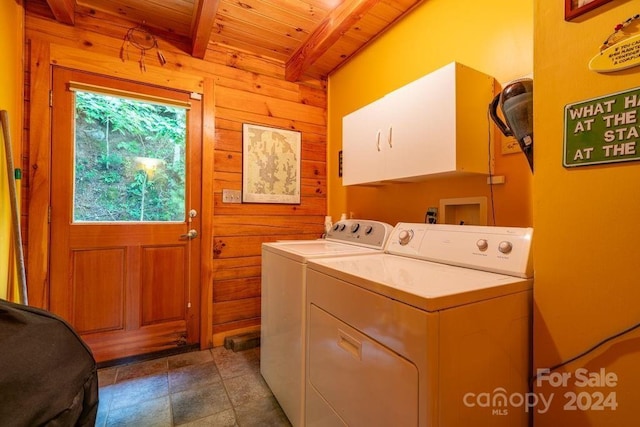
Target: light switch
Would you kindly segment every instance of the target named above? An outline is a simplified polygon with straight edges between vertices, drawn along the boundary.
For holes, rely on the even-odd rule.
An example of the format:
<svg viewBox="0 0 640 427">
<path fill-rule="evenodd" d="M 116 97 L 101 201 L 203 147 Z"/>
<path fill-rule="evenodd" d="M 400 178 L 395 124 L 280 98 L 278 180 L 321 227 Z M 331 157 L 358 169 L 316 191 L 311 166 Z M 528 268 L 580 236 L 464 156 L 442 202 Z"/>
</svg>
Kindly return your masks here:
<svg viewBox="0 0 640 427">
<path fill-rule="evenodd" d="M 242 198 L 241 191 L 239 190 L 223 189 L 222 195 L 222 199 L 223 203 L 241 203 Z"/>
</svg>

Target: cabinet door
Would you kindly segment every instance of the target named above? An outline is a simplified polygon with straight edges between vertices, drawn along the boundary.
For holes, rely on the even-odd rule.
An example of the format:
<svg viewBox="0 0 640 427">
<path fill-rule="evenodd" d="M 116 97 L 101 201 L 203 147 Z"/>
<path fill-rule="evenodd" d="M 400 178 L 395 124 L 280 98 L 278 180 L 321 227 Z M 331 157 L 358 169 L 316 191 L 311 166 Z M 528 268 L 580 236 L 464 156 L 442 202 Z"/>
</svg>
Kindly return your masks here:
<svg viewBox="0 0 640 427">
<path fill-rule="evenodd" d="M 386 161 L 386 179 L 407 179 L 455 170 L 456 166 L 456 156 L 455 69 L 444 67 L 393 92 L 384 98 L 388 115 L 390 142 L 391 146 Z"/>
<path fill-rule="evenodd" d="M 384 119 L 383 104 L 380 100 L 359 109 L 343 118 L 343 184 L 348 185 L 379 182 L 383 179 L 384 158 L 385 154 L 386 129 L 382 121 Z"/>
</svg>

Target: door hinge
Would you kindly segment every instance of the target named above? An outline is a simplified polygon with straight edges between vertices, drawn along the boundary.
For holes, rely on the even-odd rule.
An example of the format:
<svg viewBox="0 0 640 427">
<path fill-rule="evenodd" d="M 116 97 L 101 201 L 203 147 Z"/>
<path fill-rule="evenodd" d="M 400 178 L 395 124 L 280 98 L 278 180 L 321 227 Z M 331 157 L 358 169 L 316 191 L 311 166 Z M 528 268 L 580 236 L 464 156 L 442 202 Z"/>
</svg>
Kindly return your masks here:
<svg viewBox="0 0 640 427">
<path fill-rule="evenodd" d="M 49 92 L 49 106 L 52 107 L 53 107 L 53 92 L 51 89 Z"/>
</svg>

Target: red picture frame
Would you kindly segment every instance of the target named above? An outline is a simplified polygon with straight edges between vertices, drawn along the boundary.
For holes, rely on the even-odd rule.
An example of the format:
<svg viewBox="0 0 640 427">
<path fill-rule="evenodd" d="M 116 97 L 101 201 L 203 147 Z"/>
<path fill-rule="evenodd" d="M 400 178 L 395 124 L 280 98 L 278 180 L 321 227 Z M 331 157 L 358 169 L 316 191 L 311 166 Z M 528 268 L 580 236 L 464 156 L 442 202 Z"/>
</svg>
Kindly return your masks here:
<svg viewBox="0 0 640 427">
<path fill-rule="evenodd" d="M 605 4 L 613 0 L 565 0 L 565 21 L 570 21 L 577 17 L 581 15 Z"/>
</svg>

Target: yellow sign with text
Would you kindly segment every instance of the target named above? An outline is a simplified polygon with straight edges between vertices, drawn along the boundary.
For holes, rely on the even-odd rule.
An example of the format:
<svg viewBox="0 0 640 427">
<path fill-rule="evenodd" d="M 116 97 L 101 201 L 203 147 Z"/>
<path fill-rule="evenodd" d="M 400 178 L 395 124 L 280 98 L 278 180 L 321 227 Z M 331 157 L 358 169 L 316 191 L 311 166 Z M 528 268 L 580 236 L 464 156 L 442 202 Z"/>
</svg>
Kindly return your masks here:
<svg viewBox="0 0 640 427">
<path fill-rule="evenodd" d="M 607 48 L 592 58 L 589 64 L 589 69 L 596 72 L 604 73 L 617 71 L 626 69 L 640 65 L 640 33 L 623 41 L 615 44 Z"/>
</svg>

